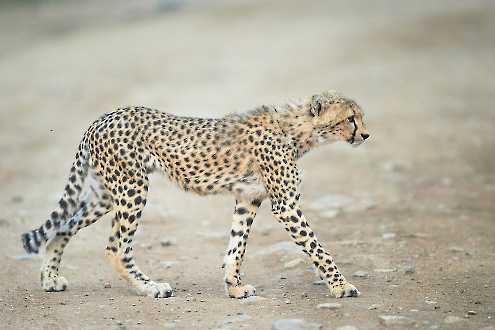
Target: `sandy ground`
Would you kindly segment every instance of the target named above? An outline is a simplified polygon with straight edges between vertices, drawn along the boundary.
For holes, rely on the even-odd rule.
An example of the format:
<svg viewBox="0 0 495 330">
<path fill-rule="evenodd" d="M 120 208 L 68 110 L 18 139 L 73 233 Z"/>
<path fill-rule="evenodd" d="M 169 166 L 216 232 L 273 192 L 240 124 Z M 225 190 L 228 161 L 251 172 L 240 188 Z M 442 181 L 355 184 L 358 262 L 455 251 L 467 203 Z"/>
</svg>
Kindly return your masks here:
<svg viewBox="0 0 495 330">
<path fill-rule="evenodd" d="M 323 328 L 378 329 L 389 325 L 379 317 L 385 315 L 404 316 L 395 327 L 429 329 L 495 329 L 495 133 L 494 87 L 495 83 L 495 5 L 488 1 L 397 2 L 364 0 L 341 3 L 331 1 L 203 3 L 198 4 L 167 1 L 145 1 L 138 5 L 108 1 L 102 9 L 93 2 L 49 2 L 45 5 L 2 5 L 0 12 L 0 252 L 0 327 L 7 329 L 215 329 L 269 329 L 275 319 L 298 318 L 321 324 Z M 245 282 L 255 285 L 262 299 L 244 302 L 224 297 L 221 263 L 228 236 L 233 200 L 229 196 L 198 197 L 178 191 L 160 175 L 153 176 L 149 202 L 137 240 L 137 261 L 152 278 L 169 282 L 175 289 L 175 298 L 159 300 L 136 296 L 106 262 L 103 252 L 110 229 L 109 217 L 81 232 L 67 247 L 60 272 L 69 280 L 68 292 L 44 293 L 39 286 L 40 259 L 22 259 L 19 234 L 41 223 L 51 211 L 63 187 L 76 146 L 85 128 L 99 115 L 122 105 L 148 105 L 174 113 L 211 117 L 244 110 L 263 103 L 279 103 L 293 97 L 303 97 L 325 89 L 337 89 L 355 98 L 365 110 L 372 139 L 358 149 L 336 144 L 313 152 L 301 159 L 303 205 L 315 231 L 338 262 L 342 271 L 363 293 L 358 299 L 333 300 L 323 286 L 314 284 L 317 279 L 304 255 L 291 247 L 288 236 L 270 214 L 268 201 L 257 218 L 243 269 Z M 317 309 L 318 303 L 340 302 L 340 309 Z M 174 244 L 165 247 L 159 242 L 170 238 Z"/>
</svg>

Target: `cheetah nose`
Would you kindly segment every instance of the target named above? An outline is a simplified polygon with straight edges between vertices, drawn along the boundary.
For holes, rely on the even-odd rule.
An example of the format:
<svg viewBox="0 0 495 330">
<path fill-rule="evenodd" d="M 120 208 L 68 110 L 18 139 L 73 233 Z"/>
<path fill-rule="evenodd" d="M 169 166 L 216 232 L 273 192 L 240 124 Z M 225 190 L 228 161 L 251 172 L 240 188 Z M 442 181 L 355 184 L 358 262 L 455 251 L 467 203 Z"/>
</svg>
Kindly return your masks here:
<svg viewBox="0 0 495 330">
<path fill-rule="evenodd" d="M 365 133 L 363 134 L 361 134 L 361 137 L 364 139 L 362 140 L 366 140 L 370 135 Z"/>
</svg>

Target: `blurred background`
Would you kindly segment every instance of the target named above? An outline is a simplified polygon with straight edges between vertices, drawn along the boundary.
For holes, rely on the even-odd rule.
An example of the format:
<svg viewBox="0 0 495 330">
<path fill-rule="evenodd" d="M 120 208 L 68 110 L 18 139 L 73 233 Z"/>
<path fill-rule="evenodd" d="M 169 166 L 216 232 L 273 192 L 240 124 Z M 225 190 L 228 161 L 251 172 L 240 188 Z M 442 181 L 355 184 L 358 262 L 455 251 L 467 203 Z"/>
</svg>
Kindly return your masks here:
<svg viewBox="0 0 495 330">
<path fill-rule="evenodd" d="M 12 328 L 158 328 L 167 327 L 209 329 L 268 328 L 276 318 L 300 318 L 330 329 L 347 326 L 358 329 L 377 328 L 397 322 L 399 327 L 493 329 L 495 313 L 495 225 L 495 135 L 492 131 L 495 123 L 495 3 L 491 1 L 389 1 L 190 1 L 156 0 L 128 1 L 0 1 L 0 208 L 0 252 L 4 265 L 0 272 L 0 318 Z M 108 218 L 82 232 L 68 247 L 61 271 L 69 281 L 69 292 L 50 295 L 39 290 L 39 259 L 21 259 L 20 233 L 40 224 L 48 215 L 61 193 L 76 147 L 86 127 L 101 114 L 125 105 L 144 105 L 177 114 L 210 117 L 245 111 L 265 103 L 278 104 L 330 89 L 338 90 L 354 99 L 363 107 L 371 137 L 360 149 L 338 144 L 316 150 L 301 159 L 303 205 L 314 229 L 341 266 L 344 275 L 362 291 L 362 298 L 340 301 L 337 310 L 320 310 L 317 304 L 334 301 L 323 286 L 312 284 L 316 280 L 304 255 L 293 249 L 288 236 L 270 215 L 268 202 L 257 217 L 245 264 L 246 282 L 257 285 L 259 294 L 266 299 L 245 304 L 223 297 L 221 261 L 228 237 L 233 200 L 227 196 L 201 198 L 180 192 L 158 175 L 153 177 L 149 203 L 137 241 L 137 262 L 151 277 L 169 282 L 176 290 L 176 298 L 159 301 L 134 296 L 105 262 L 103 252 L 110 226 Z M 395 322 L 382 317 L 402 316 Z"/>
</svg>

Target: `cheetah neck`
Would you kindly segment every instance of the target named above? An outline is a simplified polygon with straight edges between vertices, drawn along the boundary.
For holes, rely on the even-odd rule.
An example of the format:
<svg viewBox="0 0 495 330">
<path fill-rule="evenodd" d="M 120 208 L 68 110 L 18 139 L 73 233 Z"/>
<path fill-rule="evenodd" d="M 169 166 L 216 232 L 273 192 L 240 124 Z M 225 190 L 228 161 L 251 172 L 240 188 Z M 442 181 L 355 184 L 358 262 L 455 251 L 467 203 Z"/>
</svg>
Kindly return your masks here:
<svg viewBox="0 0 495 330">
<path fill-rule="evenodd" d="M 295 105 L 289 104 L 277 109 L 276 119 L 282 131 L 294 141 L 298 150 L 298 156 L 299 158 L 317 145 L 317 141 L 314 137 L 314 133 L 313 118 L 307 109 L 304 105 Z"/>
</svg>

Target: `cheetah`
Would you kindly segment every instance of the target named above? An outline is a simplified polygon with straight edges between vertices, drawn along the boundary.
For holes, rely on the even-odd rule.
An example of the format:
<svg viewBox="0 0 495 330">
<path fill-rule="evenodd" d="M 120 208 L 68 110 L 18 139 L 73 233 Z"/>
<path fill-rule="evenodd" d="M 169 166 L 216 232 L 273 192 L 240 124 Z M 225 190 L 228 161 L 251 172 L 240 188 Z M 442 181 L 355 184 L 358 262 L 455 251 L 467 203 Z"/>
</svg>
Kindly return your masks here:
<svg viewBox="0 0 495 330">
<path fill-rule="evenodd" d="M 255 288 L 241 281 L 240 272 L 249 234 L 258 209 L 265 199 L 270 199 L 272 214 L 285 228 L 293 240 L 309 257 L 320 276 L 326 283 L 332 295 L 338 298 L 359 296 L 359 290 L 346 280 L 336 265 L 333 258 L 318 240 L 301 208 L 299 187 L 301 180 L 297 162 L 304 154 L 318 146 L 337 141 L 344 141 L 356 147 L 370 137 L 362 118 L 363 112 L 356 102 L 334 91 L 326 91 L 296 103 L 280 105 L 264 105 L 245 113 L 212 119 L 179 116 L 144 107 L 120 108 L 104 115 L 92 123 L 80 142 L 63 194 L 49 218 L 40 227 L 22 235 L 23 248 L 30 254 L 44 253 L 41 271 L 41 287 L 46 291 L 64 291 L 67 287 L 67 280 L 58 274 L 63 252 L 70 239 L 81 229 L 94 223 L 108 213 L 112 213 L 111 232 L 106 249 L 106 255 L 114 269 L 135 288 L 137 294 L 166 299 L 174 294 L 170 285 L 153 281 L 139 269 L 133 256 L 134 236 L 146 202 L 149 184 L 148 175 L 155 170 L 161 170 L 182 189 L 200 195 L 230 193 L 236 199 L 229 241 L 223 263 L 226 294 L 233 298 L 243 298 L 257 294 Z"/>
</svg>

